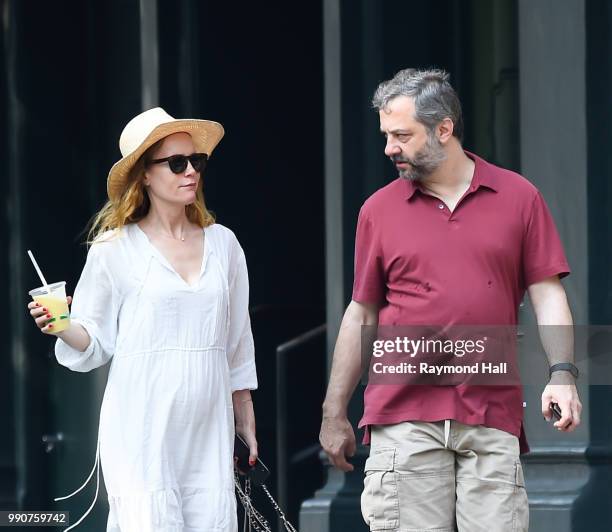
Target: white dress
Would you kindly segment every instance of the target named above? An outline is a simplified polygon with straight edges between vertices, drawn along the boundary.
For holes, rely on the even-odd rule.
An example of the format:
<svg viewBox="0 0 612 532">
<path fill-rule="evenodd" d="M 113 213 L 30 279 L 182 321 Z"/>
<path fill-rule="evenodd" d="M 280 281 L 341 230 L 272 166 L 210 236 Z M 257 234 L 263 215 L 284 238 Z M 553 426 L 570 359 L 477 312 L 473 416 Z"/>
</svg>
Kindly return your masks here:
<svg viewBox="0 0 612 532">
<path fill-rule="evenodd" d="M 192 287 L 182 279 L 136 224 L 130 224 L 114 237 L 106 235 L 90 248 L 82 275 L 74 292 L 70 319 L 86 328 L 92 340 L 84 352 L 77 351 L 58 338 L 54 351 L 59 363 L 75 371 L 86 372 L 112 361 L 100 415 L 98 452 L 92 476 L 100 460 L 109 500 L 108 532 L 233 532 L 237 530 L 233 472 L 234 419 L 231 395 L 234 390 L 257 388 L 253 341 L 248 311 L 249 286 L 244 254 L 234 234 L 222 225 L 216 224 L 203 229 L 204 255 L 198 282 Z"/>
</svg>

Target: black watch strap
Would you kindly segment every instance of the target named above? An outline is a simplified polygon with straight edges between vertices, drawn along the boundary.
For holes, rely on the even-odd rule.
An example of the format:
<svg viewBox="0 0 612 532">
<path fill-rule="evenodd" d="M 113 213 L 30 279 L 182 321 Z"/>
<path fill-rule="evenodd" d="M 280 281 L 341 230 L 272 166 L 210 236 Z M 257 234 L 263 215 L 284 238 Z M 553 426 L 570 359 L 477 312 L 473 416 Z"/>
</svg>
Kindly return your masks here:
<svg viewBox="0 0 612 532">
<path fill-rule="evenodd" d="M 558 363 L 551 366 L 549 370 L 549 377 L 552 377 L 553 372 L 558 371 L 566 371 L 570 372 L 575 379 L 578 379 L 579 374 L 579 370 L 574 364 L 570 363 Z"/>
</svg>

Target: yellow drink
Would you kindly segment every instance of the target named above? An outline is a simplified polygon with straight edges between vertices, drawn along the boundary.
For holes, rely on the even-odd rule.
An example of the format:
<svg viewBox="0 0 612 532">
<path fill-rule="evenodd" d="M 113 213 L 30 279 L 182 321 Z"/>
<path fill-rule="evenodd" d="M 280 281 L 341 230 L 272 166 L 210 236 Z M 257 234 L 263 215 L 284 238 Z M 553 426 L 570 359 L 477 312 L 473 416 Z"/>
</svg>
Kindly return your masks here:
<svg viewBox="0 0 612 532">
<path fill-rule="evenodd" d="M 33 299 L 48 310 L 48 312 L 53 317 L 47 322 L 53 325 L 53 331 L 56 332 L 62 331 L 68 328 L 70 324 L 69 311 L 66 298 L 61 299 L 53 296 L 46 295 L 42 296 L 34 296 Z"/>
<path fill-rule="evenodd" d="M 39 303 L 42 307 L 46 308 L 52 317 L 46 324 L 53 324 L 52 332 L 56 333 L 67 329 L 70 324 L 70 315 L 65 293 L 65 282 L 62 282 L 49 285 L 50 295 L 44 287 L 30 291 L 33 300 Z"/>
</svg>

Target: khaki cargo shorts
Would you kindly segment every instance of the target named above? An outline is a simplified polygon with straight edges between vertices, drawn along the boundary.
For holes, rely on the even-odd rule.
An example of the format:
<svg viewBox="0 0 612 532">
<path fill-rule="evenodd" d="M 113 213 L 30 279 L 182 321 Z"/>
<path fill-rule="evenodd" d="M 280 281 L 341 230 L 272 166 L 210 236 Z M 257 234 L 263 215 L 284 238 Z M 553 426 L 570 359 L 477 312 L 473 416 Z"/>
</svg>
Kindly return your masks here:
<svg viewBox="0 0 612 532">
<path fill-rule="evenodd" d="M 405 422 L 393 425 L 371 426 L 371 450 L 365 466 L 364 490 L 361 499 L 362 514 L 371 531 L 428 532 L 527 532 L 529 511 L 517 438 L 501 430 L 479 426 L 470 426 L 451 420 L 436 422 Z"/>
</svg>

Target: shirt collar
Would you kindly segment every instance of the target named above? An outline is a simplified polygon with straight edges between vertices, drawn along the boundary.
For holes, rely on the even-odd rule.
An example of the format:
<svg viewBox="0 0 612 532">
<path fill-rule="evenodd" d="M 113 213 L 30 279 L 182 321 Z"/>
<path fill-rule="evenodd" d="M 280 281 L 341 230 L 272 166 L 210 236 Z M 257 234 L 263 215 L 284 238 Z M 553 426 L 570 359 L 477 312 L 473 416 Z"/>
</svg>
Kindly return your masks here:
<svg viewBox="0 0 612 532">
<path fill-rule="evenodd" d="M 464 149 L 464 152 L 469 158 L 473 160 L 475 164 L 474 173 L 470 187 L 470 191 L 474 191 L 480 187 L 485 187 L 495 192 L 498 192 L 499 186 L 497 179 L 489 167 L 489 163 L 476 155 Z M 406 185 L 407 194 L 406 199 L 410 200 L 417 191 L 424 193 L 419 183 L 411 180 L 402 178 Z"/>
</svg>

